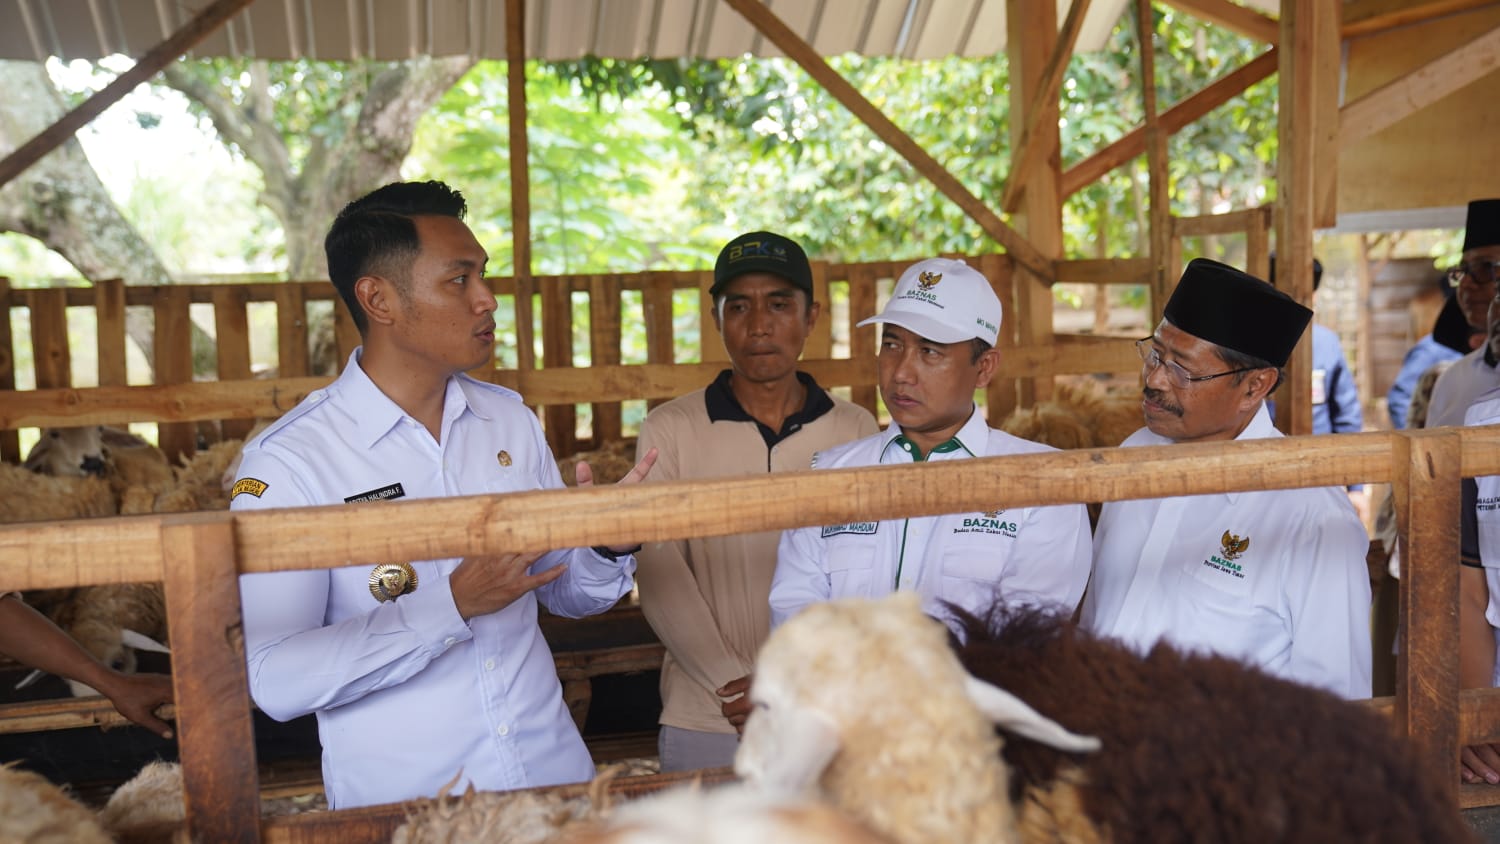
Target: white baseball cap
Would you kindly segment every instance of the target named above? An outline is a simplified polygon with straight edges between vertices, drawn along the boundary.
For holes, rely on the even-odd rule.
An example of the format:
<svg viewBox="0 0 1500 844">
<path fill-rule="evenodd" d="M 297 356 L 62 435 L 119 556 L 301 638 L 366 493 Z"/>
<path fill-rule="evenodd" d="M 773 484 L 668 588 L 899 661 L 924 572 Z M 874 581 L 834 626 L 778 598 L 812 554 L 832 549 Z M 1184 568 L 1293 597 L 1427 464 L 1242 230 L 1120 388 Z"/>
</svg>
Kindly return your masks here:
<svg viewBox="0 0 1500 844">
<path fill-rule="evenodd" d="M 897 283 L 892 296 L 880 314 L 857 323 L 862 326 L 878 323 L 893 323 L 934 342 L 953 343 L 977 339 L 996 345 L 1002 317 L 1002 306 L 989 281 L 979 272 L 961 260 L 934 258 L 917 262 L 904 271 Z"/>
</svg>

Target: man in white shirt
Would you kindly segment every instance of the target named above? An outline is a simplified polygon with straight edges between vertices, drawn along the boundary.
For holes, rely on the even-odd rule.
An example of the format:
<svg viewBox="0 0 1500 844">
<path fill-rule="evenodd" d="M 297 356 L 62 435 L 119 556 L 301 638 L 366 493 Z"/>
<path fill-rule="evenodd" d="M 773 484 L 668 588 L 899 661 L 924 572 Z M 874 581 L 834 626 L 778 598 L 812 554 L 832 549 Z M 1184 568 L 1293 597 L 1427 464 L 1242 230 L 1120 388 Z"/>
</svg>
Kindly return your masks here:
<svg viewBox="0 0 1500 844">
<path fill-rule="evenodd" d="M 1500 308 L 1495 308 L 1497 265 L 1500 261 L 1500 199 L 1483 199 L 1469 202 L 1461 263 L 1448 271 L 1449 283 L 1457 288 L 1456 298 L 1474 330 L 1487 329 L 1486 341 L 1456 362 L 1437 380 L 1431 397 L 1426 428 L 1463 425 L 1466 411 L 1479 396 L 1500 386 Z"/>
<path fill-rule="evenodd" d="M 1370 593 L 1365 558 L 1369 538 L 1343 491 L 1332 487 L 1215 494 L 1105 503 L 1094 538 L 1094 572 L 1080 612 L 1082 626 L 1145 651 L 1158 642 L 1234 657 L 1284 678 L 1327 689 L 1345 698 L 1368 698 L 1371 692 Z M 1137 342 L 1143 362 L 1143 411 L 1146 427 L 1126 440 L 1121 447 L 1279 437 L 1264 402 L 1282 379 L 1284 365 L 1311 318 L 1311 311 L 1259 279 L 1213 261 L 1196 259 L 1188 265 L 1153 336 Z"/>
<path fill-rule="evenodd" d="M 958 513 L 943 516 L 854 522 L 786 531 L 782 536 L 770 596 L 772 624 L 777 625 L 812 603 L 850 596 L 878 597 L 900 589 L 919 592 L 926 612 L 943 618 L 946 603 L 982 613 L 997 600 L 1056 606 L 1069 613 L 1075 608 L 1088 578 L 1090 549 L 1087 510 L 1081 504 Z M 878 365 L 880 390 L 893 422 L 886 431 L 815 454 L 814 469 L 953 460 L 1055 450 L 988 427 L 972 397 L 989 384 L 999 362 L 997 343 L 1002 307 L 987 278 L 960 260 L 930 259 L 915 263 L 902 274 L 883 312 L 859 324 L 883 323 Z"/>
<path fill-rule="evenodd" d="M 367 564 L 334 569 L 245 575 L 240 579 L 251 696 L 269 716 L 281 720 L 317 713 L 329 805 L 338 809 L 435 796 L 442 788 L 500 790 L 589 780 L 594 766 L 563 701 L 552 657 L 537 625 L 538 599 L 556 614 L 574 617 L 605 611 L 632 588 L 633 548 L 594 548 L 523 554 Z M 331 277 L 364 339 L 334 383 L 313 393 L 246 446 L 230 504 L 235 511 L 559 488 L 564 486 L 536 418 L 512 391 L 469 378 L 464 371 L 492 364 L 495 300 L 483 275 L 488 256 L 462 220 L 466 204 L 459 193 L 438 182 L 390 184 L 348 205 L 335 220 L 325 242 Z M 649 453 L 624 482 L 637 482 L 648 472 L 655 455 Z M 591 471 L 581 463 L 578 482 L 591 483 Z"/>
</svg>

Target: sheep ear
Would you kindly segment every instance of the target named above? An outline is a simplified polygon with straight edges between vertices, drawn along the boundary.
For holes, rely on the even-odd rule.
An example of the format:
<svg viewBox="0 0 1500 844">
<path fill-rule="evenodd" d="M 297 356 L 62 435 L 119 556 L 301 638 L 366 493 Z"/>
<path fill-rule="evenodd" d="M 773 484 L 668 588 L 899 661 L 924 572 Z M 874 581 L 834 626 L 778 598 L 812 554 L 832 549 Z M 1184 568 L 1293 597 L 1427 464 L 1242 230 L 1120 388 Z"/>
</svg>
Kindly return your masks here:
<svg viewBox="0 0 1500 844">
<path fill-rule="evenodd" d="M 1066 752 L 1091 752 L 1100 749 L 1101 743 L 1097 738 L 1079 735 L 1071 732 L 1054 721 L 1042 715 L 1011 693 L 969 675 L 965 681 L 965 691 L 973 703 L 996 725 L 1009 731 Z"/>
<path fill-rule="evenodd" d="M 735 759 L 735 772 L 768 792 L 800 795 L 812 792 L 821 776 L 840 749 L 839 734 L 835 724 L 821 713 L 813 710 L 796 712 L 794 717 L 781 718 L 773 729 L 775 748 L 767 747 L 768 733 L 758 731 L 752 736 L 752 730 L 756 730 L 755 717 L 766 717 L 760 713 L 753 714 Z"/>
</svg>

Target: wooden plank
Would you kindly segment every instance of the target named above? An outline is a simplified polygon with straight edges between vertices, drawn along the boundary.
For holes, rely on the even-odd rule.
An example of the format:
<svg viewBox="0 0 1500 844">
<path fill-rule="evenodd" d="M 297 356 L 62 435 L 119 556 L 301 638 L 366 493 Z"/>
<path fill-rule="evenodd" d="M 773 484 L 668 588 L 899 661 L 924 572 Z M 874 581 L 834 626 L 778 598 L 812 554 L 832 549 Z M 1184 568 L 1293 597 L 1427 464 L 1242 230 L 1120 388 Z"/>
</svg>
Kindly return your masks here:
<svg viewBox="0 0 1500 844">
<path fill-rule="evenodd" d="M 26 298 L 30 313 L 31 342 L 36 385 L 38 389 L 63 388 L 71 385 L 71 361 L 66 314 L 66 301 L 59 288 L 28 290 Z"/>
<path fill-rule="evenodd" d="M 1199 19 L 1244 36 L 1273 45 L 1277 45 L 1280 35 L 1278 20 L 1252 9 L 1224 0 L 1164 0 L 1167 4 Z"/>
<path fill-rule="evenodd" d="M 1034 119 L 1037 131 L 1030 142 L 1041 145 L 1035 156 L 1043 164 L 1020 174 L 1026 182 L 1016 222 L 1045 260 L 1055 260 L 1063 256 L 1062 221 L 1062 198 L 1060 194 L 1060 137 L 1058 131 L 1058 98 L 1038 98 L 1048 57 L 1047 46 L 1053 43 L 1057 29 L 1055 4 L 1009 0 L 1006 5 L 1007 25 L 1007 50 L 1011 82 L 1009 98 L 1013 119 L 1010 131 L 1013 149 L 1019 142 L 1018 133 Z M 1012 306 L 1003 318 L 1015 326 L 1018 345 L 1040 344 L 1052 335 L 1054 271 L 1039 273 L 1023 261 L 1012 276 Z M 1016 400 L 1025 407 L 1052 395 L 1053 379 L 1039 373 L 1018 383 Z M 1032 102 L 1040 102 L 1041 110 L 1036 116 L 1024 113 Z"/>
<path fill-rule="evenodd" d="M 1152 267 L 1149 258 L 1073 259 L 1057 262 L 1057 282 L 1062 283 L 1109 285 L 1142 285 L 1148 283 Z"/>
<path fill-rule="evenodd" d="M 1161 128 L 1157 109 L 1154 28 L 1151 0 L 1135 0 L 1136 35 L 1141 69 L 1145 140 L 1148 174 L 1149 248 L 1148 257 L 1151 263 L 1148 281 L 1151 296 L 1150 321 L 1154 326 L 1161 318 L 1169 292 L 1175 286 L 1176 277 L 1169 277 L 1168 265 L 1172 262 L 1172 231 L 1170 199 L 1170 174 L 1167 168 L 1166 144 L 1168 133 Z"/>
<path fill-rule="evenodd" d="M 509 169 L 511 182 L 511 213 L 518 369 L 525 370 L 535 369 L 535 339 L 533 319 L 533 294 L 536 290 L 531 249 L 529 186 L 529 143 L 527 131 L 527 103 L 525 83 L 526 43 L 526 0 L 506 0 L 505 12 L 508 106 Z"/>
<path fill-rule="evenodd" d="M 155 382 L 159 385 L 188 384 L 193 381 L 192 326 L 190 315 L 190 299 L 186 292 L 171 285 L 156 287 L 154 347 Z M 159 424 L 158 431 L 158 445 L 174 465 L 180 456 L 193 454 L 196 444 L 195 428 L 191 424 Z"/>
<path fill-rule="evenodd" d="M 723 368 L 728 368 L 730 359 L 715 321 L 715 305 L 711 292 L 713 277 L 712 271 L 703 271 L 698 278 L 699 298 L 700 342 L 700 359 L 705 362 L 714 362 L 724 364 Z"/>
<path fill-rule="evenodd" d="M 569 369 L 573 365 L 571 294 L 558 284 L 541 285 L 541 310 L 543 330 L 543 364 L 548 369 Z M 546 435 L 554 454 L 566 456 L 577 452 L 576 424 L 577 420 L 576 407 L 571 403 L 555 403 L 546 405 L 544 412 Z M 538 401 L 534 396 L 528 396 L 528 401 Z"/>
<path fill-rule="evenodd" d="M 814 326 L 806 341 L 803 353 L 804 359 L 828 359 L 833 357 L 832 315 L 832 302 L 829 284 L 828 263 L 823 261 L 812 261 L 811 265 L 813 281 L 812 301 L 823 303 L 824 315 Z"/>
<path fill-rule="evenodd" d="M 315 376 L 306 378 L 228 382 L 213 382 L 74 389 L 20 391 L 7 395 L 5 403 L 0 403 L 0 428 L 41 427 L 56 425 L 122 424 L 132 422 L 190 422 L 222 418 L 249 419 L 278 416 L 290 409 L 311 391 L 327 385 L 331 378 Z"/>
<path fill-rule="evenodd" d="M 220 381 L 244 380 L 251 378 L 251 360 L 246 291 L 240 286 L 226 286 L 215 291 L 214 304 L 217 363 L 217 376 Z M 225 438 L 244 438 L 255 423 L 248 419 L 226 419 L 221 423 Z"/>
<path fill-rule="evenodd" d="M 29 701 L 0 705 L 0 735 L 16 734 L 90 727 L 107 729 L 132 723 L 116 710 L 107 698 L 95 697 Z M 170 721 L 176 718 L 176 705 L 167 704 L 156 711 L 162 718 Z"/>
<path fill-rule="evenodd" d="M 1357 434 L 1281 438 L 1272 441 L 1195 443 L 1155 447 L 1073 450 L 908 466 L 888 466 L 608 487 L 249 512 L 199 514 L 205 520 L 233 520 L 241 569 L 250 572 L 327 568 L 394 559 L 425 559 L 750 532 L 873 519 L 934 515 L 980 508 L 1041 506 L 1082 501 L 1103 501 L 1389 481 L 1408 464 L 1393 466 L 1392 442 L 1408 432 L 1373 432 Z M 144 516 L 0 526 L 0 559 L 9 560 L 6 587 L 20 590 L 159 579 L 163 565 L 158 527 L 166 516 Z M 1443 430 L 1463 442 L 1463 474 L 1500 474 L 1500 426 Z M 466 525 L 462 531 L 432 531 L 432 524 Z M 587 511 L 588 520 L 560 516 Z"/>
<path fill-rule="evenodd" d="M 15 360 L 11 321 L 11 299 L 10 278 L 0 275 L 0 391 L 9 394 L 15 390 Z M 20 463 L 22 459 L 19 446 L 19 437 L 13 425 L 0 425 L 0 461 L 12 463 Z M 7 401 L 11 400 L 8 394 Z"/>
<path fill-rule="evenodd" d="M 1002 304 L 1002 319 L 996 346 L 1000 353 L 1001 365 L 986 392 L 986 416 L 990 424 L 997 425 L 1014 411 L 1018 403 L 1018 386 L 1016 361 L 1012 357 L 1016 344 L 1017 331 L 1013 321 L 1007 321 L 1003 316 L 1005 310 L 1011 310 L 1015 300 L 1012 265 L 1001 256 L 987 256 L 981 256 L 978 267 L 991 284 Z"/>
<path fill-rule="evenodd" d="M 1158 124 L 1162 132 L 1173 134 L 1277 71 L 1278 49 L 1273 47 L 1253 60 L 1206 86 L 1160 114 Z M 1063 173 L 1061 187 L 1063 198 L 1071 196 L 1112 170 L 1144 153 L 1147 147 L 1144 127 L 1138 127 L 1108 146 L 1069 168 Z"/>
<path fill-rule="evenodd" d="M 1341 36 L 1346 39 L 1368 35 L 1490 5 L 1495 0 L 1345 0 Z"/>
<path fill-rule="evenodd" d="M 363 342 L 357 326 L 347 307 L 340 301 L 334 305 L 335 335 L 338 353 L 338 370 L 342 371 L 351 354 Z"/>
<path fill-rule="evenodd" d="M 673 287 L 669 279 L 654 275 L 643 292 L 642 300 L 645 324 L 648 364 L 672 364 L 675 359 L 672 291 Z M 648 408 L 653 408 L 661 403 L 660 396 L 648 402 Z"/>
<path fill-rule="evenodd" d="M 56 122 L 0 160 L 0 186 L 7 184 L 19 174 L 72 136 L 105 110 L 175 60 L 249 4 L 253 0 L 216 0 L 161 43 L 151 49 L 105 87 L 60 118 Z"/>
<path fill-rule="evenodd" d="M 617 279 L 600 275 L 591 278 L 589 299 L 590 311 L 590 367 L 617 366 L 621 363 L 621 320 L 622 316 L 621 289 Z M 592 405 L 592 432 L 595 447 L 622 439 L 622 409 L 619 402 L 594 401 Z"/>
<path fill-rule="evenodd" d="M 1500 69 L 1500 27 L 1496 27 L 1462 45 L 1343 106 L 1339 111 L 1337 143 L 1340 148 L 1345 148 L 1402 120 L 1419 110 Z"/>
<path fill-rule="evenodd" d="M 287 285 L 276 292 L 277 319 L 278 374 L 282 377 L 300 377 L 309 375 L 308 326 L 305 292 L 301 285 Z"/>
<path fill-rule="evenodd" d="M 1268 279 L 1270 271 L 1270 233 L 1273 223 L 1274 207 L 1264 206 L 1258 209 L 1253 209 L 1256 213 L 1249 218 L 1249 224 L 1245 230 L 1246 240 L 1246 271 L 1260 279 Z M 1368 390 L 1360 395 L 1371 395 Z"/>
<path fill-rule="evenodd" d="M 1218 214 L 1189 217 L 1175 217 L 1172 222 L 1174 236 L 1180 238 L 1243 233 L 1258 223 L 1264 209 L 1271 206 L 1263 206 L 1256 208 L 1244 209 Z"/>
<path fill-rule="evenodd" d="M 956 204 L 991 237 L 1004 246 L 1011 255 L 1038 277 L 1051 280 L 1051 261 L 1046 251 L 1034 245 L 1002 220 L 998 214 L 972 193 L 950 172 L 829 65 L 817 51 L 789 27 L 762 0 L 724 0 L 727 4 L 740 14 L 790 58 L 795 61 L 836 99 L 941 192 Z M 1046 35 L 1045 43 L 1052 43 L 1055 26 Z M 1044 154 L 1050 147 L 1044 145 Z M 1055 10 L 1051 15 L 1055 23 Z"/>
<path fill-rule="evenodd" d="M 160 528 L 166 604 L 169 613 L 174 685 L 188 835 L 194 841 L 259 842 L 260 798 L 239 597 L 234 523 L 222 517 L 207 519 L 179 515 L 163 519 Z"/>
<path fill-rule="evenodd" d="M 877 313 L 877 274 L 874 269 L 866 266 L 851 266 L 846 273 L 849 282 L 848 333 L 850 340 L 850 358 L 855 361 L 870 361 L 873 365 L 876 355 L 878 327 L 856 327 L 857 323 Z M 876 384 L 854 386 L 851 390 L 851 401 L 874 414 L 877 409 L 876 401 L 877 395 Z"/>
<path fill-rule="evenodd" d="M 1450 796 L 1457 782 L 1456 769 L 1459 757 L 1459 679 L 1457 662 L 1459 627 L 1456 608 L 1459 602 L 1459 571 L 1453 564 L 1459 553 L 1457 514 L 1460 508 L 1460 439 L 1451 429 L 1421 430 L 1393 442 L 1393 480 L 1403 564 L 1400 591 L 1401 625 L 1395 703 L 1396 730 L 1416 743 L 1428 773 Z"/>
<path fill-rule="evenodd" d="M 122 279 L 97 280 L 94 284 L 94 309 L 96 316 L 96 355 L 99 386 L 124 386 L 127 382 L 127 349 L 125 295 L 125 285 Z"/>
<path fill-rule="evenodd" d="M 1073 0 L 1042 75 L 1042 80 L 1025 111 L 1026 123 L 1010 165 L 1000 204 L 1004 212 L 1013 213 L 1018 210 L 1021 192 L 1026 182 L 1026 178 L 1015 178 L 1015 174 L 1028 174 L 1041 163 L 1037 160 L 1043 146 L 1032 139 L 1037 133 L 1040 120 L 1051 113 L 1046 104 L 1057 102 L 1064 73 L 1072 55 L 1081 26 L 1090 4 L 1090 0 Z"/>
</svg>

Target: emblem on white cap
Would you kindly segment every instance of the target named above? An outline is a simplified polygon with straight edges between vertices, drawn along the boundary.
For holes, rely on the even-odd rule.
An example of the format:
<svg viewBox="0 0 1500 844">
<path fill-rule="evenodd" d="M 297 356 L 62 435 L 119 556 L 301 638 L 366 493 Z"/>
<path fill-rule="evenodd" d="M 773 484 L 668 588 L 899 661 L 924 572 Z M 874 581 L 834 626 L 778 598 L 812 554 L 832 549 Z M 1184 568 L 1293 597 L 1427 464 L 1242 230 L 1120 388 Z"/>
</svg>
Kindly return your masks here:
<svg viewBox="0 0 1500 844">
<path fill-rule="evenodd" d="M 880 314 L 860 322 L 859 326 L 877 323 L 892 323 L 907 329 L 929 340 L 941 343 L 954 343 L 979 338 L 992 346 L 997 343 L 1002 316 L 1002 306 L 989 281 L 979 272 L 961 260 L 936 258 L 918 261 L 901 274 L 890 300 Z"/>
</svg>

